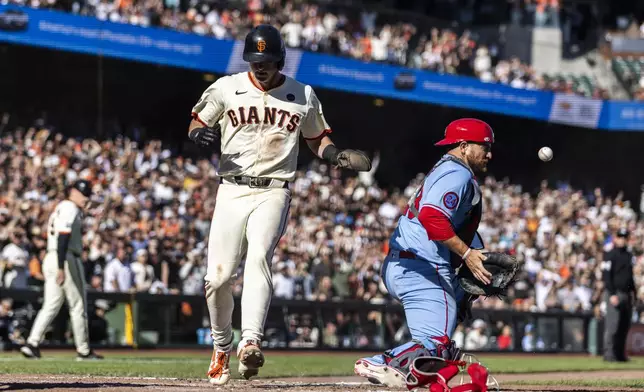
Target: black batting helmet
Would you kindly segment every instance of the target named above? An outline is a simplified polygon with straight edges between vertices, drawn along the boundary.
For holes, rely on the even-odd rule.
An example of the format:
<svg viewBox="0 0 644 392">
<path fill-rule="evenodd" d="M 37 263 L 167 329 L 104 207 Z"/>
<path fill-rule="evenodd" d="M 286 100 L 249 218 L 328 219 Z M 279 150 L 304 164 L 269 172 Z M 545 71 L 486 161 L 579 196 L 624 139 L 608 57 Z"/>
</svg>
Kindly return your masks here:
<svg viewBox="0 0 644 392">
<path fill-rule="evenodd" d="M 90 182 L 86 180 L 77 180 L 71 187 L 70 189 L 75 189 L 77 190 L 86 197 L 90 197 L 92 193 L 92 187 Z"/>
<path fill-rule="evenodd" d="M 283 69 L 285 58 L 285 46 L 279 31 L 273 26 L 265 24 L 261 24 L 253 28 L 247 35 L 245 39 L 245 43 L 243 55 L 243 60 L 247 62 L 274 62 L 278 63 L 278 69 Z"/>
</svg>

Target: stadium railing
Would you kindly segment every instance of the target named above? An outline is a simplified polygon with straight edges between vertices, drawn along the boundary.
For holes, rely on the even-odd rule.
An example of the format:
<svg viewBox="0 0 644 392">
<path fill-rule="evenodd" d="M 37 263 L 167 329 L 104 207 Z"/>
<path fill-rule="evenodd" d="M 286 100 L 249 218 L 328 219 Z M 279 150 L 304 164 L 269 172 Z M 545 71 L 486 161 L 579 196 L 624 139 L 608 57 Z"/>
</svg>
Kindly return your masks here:
<svg viewBox="0 0 644 392">
<path fill-rule="evenodd" d="M 324 301 L 289 300 L 274 298 L 270 306 L 266 323 L 264 344 L 267 348 L 284 349 L 378 351 L 394 346 L 410 338 L 405 326 L 402 307 L 398 304 L 371 303 L 356 300 Z M 197 295 L 161 295 L 145 293 L 117 293 L 87 292 L 91 342 L 94 347 L 111 348 L 196 348 L 210 345 L 209 319 L 204 297 Z M 462 338 L 471 333 L 473 320 L 480 319 L 486 324 L 483 333 L 487 338 L 475 339 L 478 345 L 468 351 L 488 352 L 492 351 L 549 353 L 558 352 L 595 354 L 601 352 L 602 323 L 590 314 L 579 314 L 560 311 L 538 312 L 524 312 L 490 309 L 473 309 L 473 318 L 457 331 L 456 336 L 463 330 Z M 0 298 L 13 300 L 14 326 L 25 338 L 43 301 L 42 291 L 0 289 Z M 62 308 L 58 319 L 46 336 L 43 347 L 65 347 L 71 345 L 67 310 Z M 241 298 L 236 296 L 233 317 L 233 327 L 235 331 L 235 343 L 239 340 Z M 505 325 L 510 327 L 512 339 L 501 344 L 500 336 Z M 637 325 L 635 333 L 644 331 Z"/>
</svg>

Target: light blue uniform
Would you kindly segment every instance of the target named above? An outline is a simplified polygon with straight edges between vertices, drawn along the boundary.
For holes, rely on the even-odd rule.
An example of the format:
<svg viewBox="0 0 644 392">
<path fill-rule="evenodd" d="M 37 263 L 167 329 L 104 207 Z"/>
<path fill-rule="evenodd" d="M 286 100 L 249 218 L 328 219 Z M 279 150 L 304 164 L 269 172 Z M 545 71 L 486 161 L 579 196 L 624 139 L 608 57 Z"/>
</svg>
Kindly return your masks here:
<svg viewBox="0 0 644 392">
<path fill-rule="evenodd" d="M 445 155 L 425 178 L 423 183 L 409 202 L 409 207 L 405 214 L 399 218 L 398 224 L 390 239 L 390 251 L 383 264 L 381 272 L 385 286 L 391 295 L 403 304 L 407 322 L 413 341 L 390 350 L 388 354 L 395 357 L 399 353 L 409 349 L 416 343 L 420 343 L 435 356 L 437 346 L 441 343 L 449 342 L 457 324 L 458 303 L 463 299 L 464 293 L 455 276 L 455 268 L 450 261 L 451 254 L 448 248 L 440 243 L 429 239 L 427 232 L 417 217 L 423 208 L 433 208 L 448 217 L 456 234 L 471 222 L 471 215 L 481 201 L 481 192 L 474 174 L 464 163 L 450 155 Z M 483 248 L 480 238 L 476 234 L 470 246 L 477 249 Z M 414 253 L 416 257 L 411 259 L 406 252 Z"/>
</svg>

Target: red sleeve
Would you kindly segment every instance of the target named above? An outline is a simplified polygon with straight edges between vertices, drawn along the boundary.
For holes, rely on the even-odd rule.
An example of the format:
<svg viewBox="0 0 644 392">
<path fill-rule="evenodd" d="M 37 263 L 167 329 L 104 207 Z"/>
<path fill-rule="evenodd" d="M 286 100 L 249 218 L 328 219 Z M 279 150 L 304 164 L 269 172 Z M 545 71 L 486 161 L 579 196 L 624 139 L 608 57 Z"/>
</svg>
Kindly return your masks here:
<svg viewBox="0 0 644 392">
<path fill-rule="evenodd" d="M 428 234 L 428 238 L 431 240 L 443 241 L 453 237 L 456 235 L 449 219 L 445 214 L 436 209 L 429 206 L 422 208 L 419 214 L 418 218 Z"/>
</svg>

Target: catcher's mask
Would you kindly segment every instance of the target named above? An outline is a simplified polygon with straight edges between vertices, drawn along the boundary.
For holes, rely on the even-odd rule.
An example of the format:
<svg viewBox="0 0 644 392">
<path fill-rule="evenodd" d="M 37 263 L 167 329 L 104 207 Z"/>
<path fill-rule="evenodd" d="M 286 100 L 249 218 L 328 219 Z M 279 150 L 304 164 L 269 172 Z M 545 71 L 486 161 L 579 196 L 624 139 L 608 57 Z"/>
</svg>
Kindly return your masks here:
<svg viewBox="0 0 644 392">
<path fill-rule="evenodd" d="M 463 353 L 461 357 L 461 361 L 465 362 L 465 368 L 470 368 L 472 364 L 476 364 L 483 367 L 487 370 L 485 367 L 476 356 L 468 353 Z M 486 385 L 488 390 L 494 390 L 500 392 L 500 386 L 498 382 L 495 377 L 489 374 L 489 371 L 487 375 Z M 465 375 L 463 371 L 461 371 L 460 376 L 460 385 L 464 385 L 466 380 Z"/>
</svg>

